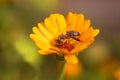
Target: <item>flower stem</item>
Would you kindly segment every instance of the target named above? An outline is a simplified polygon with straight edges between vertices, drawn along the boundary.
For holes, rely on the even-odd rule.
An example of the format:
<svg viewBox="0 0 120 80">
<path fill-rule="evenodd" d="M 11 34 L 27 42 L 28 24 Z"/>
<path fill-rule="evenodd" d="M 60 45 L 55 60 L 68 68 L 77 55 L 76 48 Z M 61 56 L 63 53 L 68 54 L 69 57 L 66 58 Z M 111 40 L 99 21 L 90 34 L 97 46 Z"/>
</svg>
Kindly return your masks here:
<svg viewBox="0 0 120 80">
<path fill-rule="evenodd" d="M 60 75 L 58 80 L 63 80 L 64 76 L 65 66 L 66 68 L 66 62 L 63 62 L 62 67 L 60 73 Z"/>
</svg>

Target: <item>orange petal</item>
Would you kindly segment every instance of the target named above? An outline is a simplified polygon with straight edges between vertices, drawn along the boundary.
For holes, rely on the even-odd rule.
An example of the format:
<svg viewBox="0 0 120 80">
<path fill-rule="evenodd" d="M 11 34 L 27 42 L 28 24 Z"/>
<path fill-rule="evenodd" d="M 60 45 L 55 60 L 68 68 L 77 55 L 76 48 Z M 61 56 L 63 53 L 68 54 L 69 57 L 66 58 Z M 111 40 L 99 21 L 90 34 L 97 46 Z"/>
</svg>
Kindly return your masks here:
<svg viewBox="0 0 120 80">
<path fill-rule="evenodd" d="M 99 29 L 95 29 L 93 32 L 93 37 L 97 36 L 100 32 L 100 30 Z"/>
<path fill-rule="evenodd" d="M 74 30 L 75 27 L 77 22 L 77 18 L 76 14 L 74 14 L 70 12 L 69 12 L 66 18 L 67 26 L 67 30 Z"/>
<path fill-rule="evenodd" d="M 72 53 L 76 53 L 80 52 L 85 49 L 89 46 L 94 42 L 94 39 L 90 39 L 90 40 L 83 42 L 78 43 L 75 47 L 71 52 Z"/>
<path fill-rule="evenodd" d="M 47 55 L 51 54 L 56 53 L 56 51 L 50 50 L 39 50 L 38 52 L 43 55 Z"/>
<path fill-rule="evenodd" d="M 68 63 L 73 64 L 77 64 L 78 62 L 78 60 L 76 56 L 74 55 L 65 55 L 65 59 L 67 62 Z"/>
<path fill-rule="evenodd" d="M 80 33 L 82 33 L 87 30 L 90 26 L 90 22 L 91 24 L 90 20 L 84 20 L 84 24 L 81 30 L 80 28 L 79 31 L 80 29 Z"/>
<path fill-rule="evenodd" d="M 77 63 L 79 64 L 66 64 L 65 71 L 65 75 L 71 78 L 73 78 L 77 77 L 81 74 L 82 70 L 82 66 L 81 63 Z"/>
<path fill-rule="evenodd" d="M 95 37 L 97 34 L 98 36 L 99 30 L 100 29 L 94 29 L 91 27 L 88 29 L 83 33 L 81 35 L 79 39 L 82 41 L 85 41 Z"/>
<path fill-rule="evenodd" d="M 84 27 L 83 28 L 84 24 L 84 15 L 82 14 L 77 14 L 77 21 L 76 25 L 75 30 L 80 32 L 81 33 Z"/>
</svg>

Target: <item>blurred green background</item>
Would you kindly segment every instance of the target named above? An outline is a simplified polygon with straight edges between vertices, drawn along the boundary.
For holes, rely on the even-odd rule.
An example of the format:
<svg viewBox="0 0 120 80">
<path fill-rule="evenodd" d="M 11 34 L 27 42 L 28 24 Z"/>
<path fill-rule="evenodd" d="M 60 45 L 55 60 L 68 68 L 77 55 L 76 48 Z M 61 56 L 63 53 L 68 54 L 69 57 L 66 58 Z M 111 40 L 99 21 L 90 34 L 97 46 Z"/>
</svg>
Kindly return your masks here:
<svg viewBox="0 0 120 80">
<path fill-rule="evenodd" d="M 114 76 L 115 72 L 117 71 L 120 66 L 120 8 L 119 10 L 120 4 L 120 0 L 66 0 L 0 0 L 0 80 L 58 80 L 57 78 L 59 70 L 58 69 L 58 62 L 55 57 L 55 55 L 52 55 L 44 56 L 37 53 L 37 48 L 34 43 L 30 40 L 29 35 L 32 31 L 32 27 L 37 25 L 37 23 L 43 21 L 46 16 L 47 18 L 50 14 L 55 13 L 60 13 L 66 16 L 66 14 L 70 11 L 77 13 L 82 13 L 86 16 L 84 17 L 91 19 L 92 23 L 92 25 L 96 28 L 100 28 L 101 31 L 99 36 L 96 37 L 95 42 L 94 44 L 87 49 L 80 53 L 79 58 L 81 66 L 81 74 L 75 77 L 65 76 L 65 80 L 119 80 L 120 78 L 119 79 Z"/>
</svg>

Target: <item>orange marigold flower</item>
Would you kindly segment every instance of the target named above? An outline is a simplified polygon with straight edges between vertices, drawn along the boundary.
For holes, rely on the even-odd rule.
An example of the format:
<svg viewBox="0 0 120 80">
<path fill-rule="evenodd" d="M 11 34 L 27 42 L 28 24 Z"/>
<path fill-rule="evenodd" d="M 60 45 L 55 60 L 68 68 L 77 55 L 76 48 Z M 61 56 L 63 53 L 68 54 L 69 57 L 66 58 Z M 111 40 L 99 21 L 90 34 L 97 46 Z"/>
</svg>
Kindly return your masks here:
<svg viewBox="0 0 120 80">
<path fill-rule="evenodd" d="M 46 55 L 55 53 L 60 56 L 64 56 L 64 59 L 68 62 L 66 63 L 71 63 L 75 64 L 78 63 L 78 58 L 77 60 L 76 53 L 77 53 L 83 50 L 93 43 L 94 41 L 94 37 L 99 34 L 99 29 L 92 29 L 94 28 L 90 26 L 90 20 L 88 19 L 84 19 L 84 15 L 82 14 L 78 14 L 70 12 L 69 12 L 66 18 L 62 15 L 57 13 L 55 14 L 51 14 L 49 17 L 45 18 L 44 22 L 38 23 L 38 27 L 33 27 L 32 31 L 33 29 L 34 34 L 30 34 L 30 37 L 40 49 L 38 52 L 41 54 Z"/>
</svg>

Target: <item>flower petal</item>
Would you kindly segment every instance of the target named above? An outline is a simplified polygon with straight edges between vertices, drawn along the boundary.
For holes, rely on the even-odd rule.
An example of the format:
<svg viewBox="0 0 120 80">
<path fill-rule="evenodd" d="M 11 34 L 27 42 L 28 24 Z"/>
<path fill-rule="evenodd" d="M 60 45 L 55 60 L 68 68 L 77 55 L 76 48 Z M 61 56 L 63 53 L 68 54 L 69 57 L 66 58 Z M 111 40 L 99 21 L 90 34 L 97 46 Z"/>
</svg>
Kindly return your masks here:
<svg viewBox="0 0 120 80">
<path fill-rule="evenodd" d="M 75 64 L 68 64 L 67 62 L 65 69 L 65 75 L 69 77 L 69 78 L 73 78 L 77 77 L 81 74 L 82 70 L 82 66 L 81 63 Z"/>
<path fill-rule="evenodd" d="M 82 14 L 78 14 L 76 15 L 77 17 L 77 21 L 76 25 L 75 30 L 80 32 L 81 34 L 83 27 L 84 29 L 83 25 L 84 27 L 84 15 Z"/>
<path fill-rule="evenodd" d="M 62 33 L 64 29 L 65 31 L 66 26 L 66 22 L 64 16 L 60 14 L 53 14 L 51 15 L 49 16 L 51 17 L 46 18 L 44 22 L 46 27 L 51 33 L 55 35 L 55 34 L 59 32 L 60 33 L 61 31 Z"/>
<path fill-rule="evenodd" d="M 56 20 L 59 30 L 60 33 L 64 31 L 67 25 L 66 26 L 66 21 L 63 15 L 57 14 Z"/>
<path fill-rule="evenodd" d="M 89 40 L 89 37 L 90 39 L 95 37 L 99 32 L 99 29 L 94 29 L 91 27 L 88 29 L 83 33 L 81 35 L 79 39 L 82 41 Z"/>
<path fill-rule="evenodd" d="M 99 29 L 95 29 L 93 32 L 93 37 L 97 36 L 99 34 L 100 30 Z"/>
<path fill-rule="evenodd" d="M 50 18 L 46 18 L 44 22 L 45 23 L 45 27 L 46 27 L 48 31 L 54 35 L 57 33 L 58 33 L 58 28 L 57 30 L 56 25 L 55 27 Z"/>
<path fill-rule="evenodd" d="M 42 34 L 37 27 L 33 27 L 32 29 L 35 34 L 45 39 L 46 39 L 45 36 L 42 35 Z"/>
<path fill-rule="evenodd" d="M 39 50 L 38 52 L 43 55 L 47 55 L 55 53 L 58 53 L 56 51 L 50 50 Z"/>
<path fill-rule="evenodd" d="M 74 14 L 70 12 L 69 12 L 66 18 L 67 26 L 67 30 L 74 30 L 75 27 L 77 22 L 77 18 L 76 14 Z"/>
<path fill-rule="evenodd" d="M 49 32 L 48 31 L 42 24 L 43 23 L 39 23 L 38 26 L 41 33 L 49 40 L 51 40 L 53 37 L 53 35 Z"/>
<path fill-rule="evenodd" d="M 36 36 L 37 35 L 40 39 L 41 37 L 41 40 L 45 42 L 49 42 L 49 41 L 40 31 L 37 27 L 33 27 L 33 29 L 32 29 Z"/>
<path fill-rule="evenodd" d="M 57 18 L 59 14 L 51 14 L 49 18 L 49 19 L 52 24 L 52 26 L 54 26 L 57 32 L 58 30 L 59 32 L 59 28 L 57 24 Z"/>
<path fill-rule="evenodd" d="M 82 33 L 87 30 L 90 26 L 90 22 L 91 24 L 90 20 L 84 20 L 84 24 L 83 27 L 79 28 L 80 32 L 81 33 Z M 81 30 L 81 28 L 82 28 L 82 29 Z"/>
<path fill-rule="evenodd" d="M 70 55 L 65 55 L 65 59 L 67 62 L 68 63 L 73 64 L 77 64 L 78 62 L 78 60 L 76 56 L 74 55 L 68 54 Z"/>
<path fill-rule="evenodd" d="M 40 49 L 48 49 L 52 46 L 48 43 L 50 42 L 44 38 L 44 37 L 39 35 L 39 36 L 34 34 L 30 34 L 30 37 Z"/>
<path fill-rule="evenodd" d="M 94 41 L 94 39 L 90 39 L 87 41 L 78 43 L 75 47 L 71 52 L 71 53 L 75 53 L 75 54 L 82 51 L 92 44 Z"/>
</svg>

